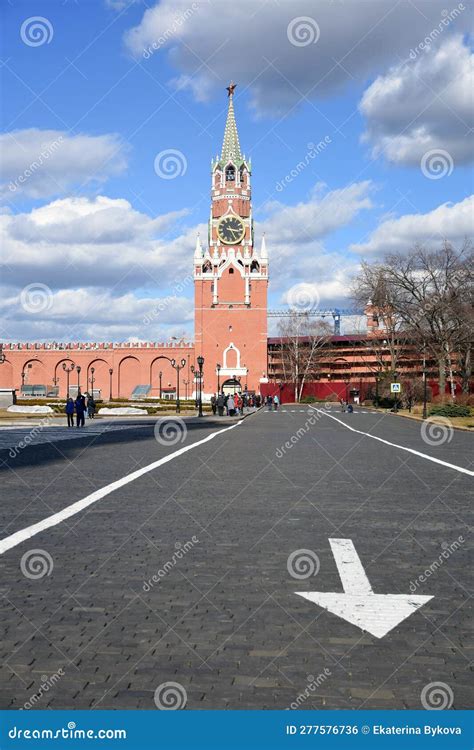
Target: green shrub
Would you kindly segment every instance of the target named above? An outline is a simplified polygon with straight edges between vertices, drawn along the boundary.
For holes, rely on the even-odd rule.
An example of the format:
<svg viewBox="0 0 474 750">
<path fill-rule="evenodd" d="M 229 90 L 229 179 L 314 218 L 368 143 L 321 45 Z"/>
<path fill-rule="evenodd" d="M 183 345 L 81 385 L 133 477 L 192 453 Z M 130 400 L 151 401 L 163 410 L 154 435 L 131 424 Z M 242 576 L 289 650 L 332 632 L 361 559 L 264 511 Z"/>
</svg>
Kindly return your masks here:
<svg viewBox="0 0 474 750">
<path fill-rule="evenodd" d="M 315 396 L 309 395 L 302 398 L 301 397 L 300 403 L 305 404 L 311 404 L 317 402 L 318 400 Z"/>
<path fill-rule="evenodd" d="M 451 418 L 458 417 L 469 417 L 471 412 L 470 407 L 458 404 L 450 404 L 446 403 L 446 404 L 435 405 L 430 409 L 429 416 L 439 416 Z"/>
</svg>

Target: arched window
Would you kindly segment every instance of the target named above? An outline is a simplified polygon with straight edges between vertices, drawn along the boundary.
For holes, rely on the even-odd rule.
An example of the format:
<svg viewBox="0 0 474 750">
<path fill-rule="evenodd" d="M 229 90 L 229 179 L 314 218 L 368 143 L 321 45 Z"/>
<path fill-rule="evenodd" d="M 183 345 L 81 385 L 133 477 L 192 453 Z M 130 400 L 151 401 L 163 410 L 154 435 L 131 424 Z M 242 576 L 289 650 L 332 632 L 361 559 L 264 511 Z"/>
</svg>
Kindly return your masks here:
<svg viewBox="0 0 474 750">
<path fill-rule="evenodd" d="M 227 166 L 225 173 L 226 181 L 235 181 L 235 167 L 231 164 Z"/>
<path fill-rule="evenodd" d="M 204 273 L 210 273 L 212 272 L 212 268 L 211 264 L 209 260 L 207 260 L 203 265 L 202 269 Z"/>
<path fill-rule="evenodd" d="M 260 270 L 260 267 L 257 261 L 255 260 L 253 260 L 251 266 L 251 272 L 256 272 L 257 274 Z"/>
<path fill-rule="evenodd" d="M 234 274 L 234 270 L 231 266 L 231 268 L 229 268 L 229 274 Z"/>
<path fill-rule="evenodd" d="M 239 172 L 240 184 L 243 186 L 245 182 L 245 171 L 243 166 L 241 166 Z"/>
</svg>

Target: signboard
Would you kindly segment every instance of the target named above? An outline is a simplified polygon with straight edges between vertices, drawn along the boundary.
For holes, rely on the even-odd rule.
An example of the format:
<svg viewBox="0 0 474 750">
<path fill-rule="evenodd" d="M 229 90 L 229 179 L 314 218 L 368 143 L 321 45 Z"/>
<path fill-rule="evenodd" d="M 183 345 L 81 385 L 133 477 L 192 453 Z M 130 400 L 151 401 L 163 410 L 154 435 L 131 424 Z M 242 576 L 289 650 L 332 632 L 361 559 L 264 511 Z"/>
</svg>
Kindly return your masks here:
<svg viewBox="0 0 474 750">
<path fill-rule="evenodd" d="M 400 393 L 401 391 L 401 384 L 396 382 L 392 382 L 390 387 L 391 393 Z"/>
</svg>

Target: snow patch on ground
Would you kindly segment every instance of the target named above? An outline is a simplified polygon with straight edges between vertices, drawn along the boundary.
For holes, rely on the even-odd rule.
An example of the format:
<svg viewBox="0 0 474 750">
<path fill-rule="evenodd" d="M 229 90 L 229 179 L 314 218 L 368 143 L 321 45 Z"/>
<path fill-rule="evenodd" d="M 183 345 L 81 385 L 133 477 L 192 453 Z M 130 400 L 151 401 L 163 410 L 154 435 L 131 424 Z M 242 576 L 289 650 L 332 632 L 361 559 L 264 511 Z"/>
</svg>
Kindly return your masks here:
<svg viewBox="0 0 474 750">
<path fill-rule="evenodd" d="M 136 415 L 148 415 L 147 410 L 134 407 L 126 407 L 112 408 L 104 407 L 98 410 L 99 415 L 119 416 Z"/>
<path fill-rule="evenodd" d="M 9 412 L 27 414 L 53 414 L 54 412 L 52 408 L 48 406 L 42 406 L 36 405 L 26 406 L 12 405 L 7 408 L 8 413 Z"/>
</svg>

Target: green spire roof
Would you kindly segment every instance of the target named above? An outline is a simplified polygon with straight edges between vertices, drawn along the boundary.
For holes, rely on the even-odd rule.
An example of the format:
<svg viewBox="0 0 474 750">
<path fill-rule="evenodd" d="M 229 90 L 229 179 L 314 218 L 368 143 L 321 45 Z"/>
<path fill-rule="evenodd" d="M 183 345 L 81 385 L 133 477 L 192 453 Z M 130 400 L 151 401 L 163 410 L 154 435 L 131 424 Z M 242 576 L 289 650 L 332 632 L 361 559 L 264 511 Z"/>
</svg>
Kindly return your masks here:
<svg viewBox="0 0 474 750">
<path fill-rule="evenodd" d="M 233 95 L 235 86 L 232 82 L 228 88 L 229 103 L 223 143 L 220 162 L 227 163 L 230 159 L 235 164 L 236 164 L 242 161 L 242 157 L 241 152 L 233 104 Z"/>
</svg>

